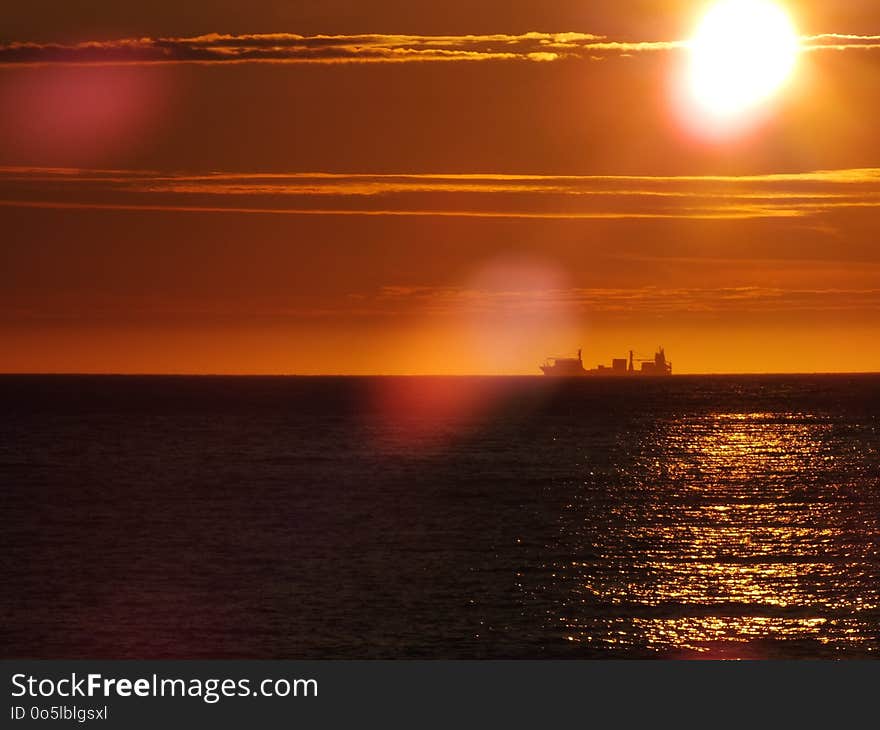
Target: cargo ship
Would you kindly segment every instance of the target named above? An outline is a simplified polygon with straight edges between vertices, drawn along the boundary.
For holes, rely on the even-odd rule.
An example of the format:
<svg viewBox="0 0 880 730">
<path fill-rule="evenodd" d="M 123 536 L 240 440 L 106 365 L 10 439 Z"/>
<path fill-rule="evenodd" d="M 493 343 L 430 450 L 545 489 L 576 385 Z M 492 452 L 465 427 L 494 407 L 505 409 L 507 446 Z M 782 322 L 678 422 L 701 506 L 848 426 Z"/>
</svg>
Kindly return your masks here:
<svg viewBox="0 0 880 730">
<path fill-rule="evenodd" d="M 628 354 L 628 358 L 613 358 L 611 365 L 599 365 L 595 368 L 587 369 L 583 365 L 582 350 L 578 350 L 577 357 L 548 358 L 540 368 L 544 375 L 556 377 L 588 376 L 599 377 L 654 376 L 668 376 L 672 374 L 672 363 L 666 359 L 664 348 L 660 346 L 652 359 L 636 358 L 632 349 Z"/>
</svg>

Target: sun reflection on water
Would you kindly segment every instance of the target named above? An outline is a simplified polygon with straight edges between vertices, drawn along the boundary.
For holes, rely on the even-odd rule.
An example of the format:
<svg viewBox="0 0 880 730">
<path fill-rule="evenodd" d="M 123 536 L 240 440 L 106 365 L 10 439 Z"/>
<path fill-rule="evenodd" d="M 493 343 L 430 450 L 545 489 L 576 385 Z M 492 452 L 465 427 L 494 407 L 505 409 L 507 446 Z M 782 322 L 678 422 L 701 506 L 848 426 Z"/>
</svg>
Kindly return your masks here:
<svg viewBox="0 0 880 730">
<path fill-rule="evenodd" d="M 878 651 L 880 604 L 877 548 L 880 517 L 865 509 L 864 480 L 858 479 L 860 454 L 847 447 L 846 434 L 825 416 L 799 413 L 719 413 L 670 420 L 645 431 L 634 454 L 623 449 L 604 469 L 589 468 L 560 518 L 559 543 L 548 547 L 547 581 L 530 595 L 543 609 L 547 625 L 560 639 L 597 650 L 635 649 L 666 656 L 688 653 L 756 658 L 774 653 L 765 647 L 783 642 L 802 647 L 806 656 L 822 645 L 832 653 Z"/>
</svg>

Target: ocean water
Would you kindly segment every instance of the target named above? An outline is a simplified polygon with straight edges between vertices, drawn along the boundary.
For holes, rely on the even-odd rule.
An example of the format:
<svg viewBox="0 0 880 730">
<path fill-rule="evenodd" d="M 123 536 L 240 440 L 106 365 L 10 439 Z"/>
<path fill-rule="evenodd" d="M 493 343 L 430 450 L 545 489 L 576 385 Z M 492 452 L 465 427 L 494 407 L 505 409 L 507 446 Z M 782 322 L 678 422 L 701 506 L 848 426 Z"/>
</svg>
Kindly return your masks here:
<svg viewBox="0 0 880 730">
<path fill-rule="evenodd" d="M 0 551 L 0 645 L 3 657 L 180 658 L 527 658 L 875 657 L 880 648 L 880 376 L 683 377 L 622 380 L 515 378 L 253 378 L 0 376 L 0 505 L 4 522 Z"/>
</svg>

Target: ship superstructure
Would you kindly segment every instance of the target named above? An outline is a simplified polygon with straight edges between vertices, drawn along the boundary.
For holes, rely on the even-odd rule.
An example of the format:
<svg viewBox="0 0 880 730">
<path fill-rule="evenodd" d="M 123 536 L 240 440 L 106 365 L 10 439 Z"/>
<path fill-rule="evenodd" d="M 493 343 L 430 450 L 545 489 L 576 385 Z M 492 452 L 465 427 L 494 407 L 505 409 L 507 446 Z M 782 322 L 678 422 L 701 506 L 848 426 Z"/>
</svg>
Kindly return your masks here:
<svg viewBox="0 0 880 730">
<path fill-rule="evenodd" d="M 614 358 L 610 366 L 601 364 L 594 368 L 586 369 L 583 364 L 582 350 L 578 350 L 576 357 L 568 357 L 548 358 L 540 368 L 545 375 L 558 377 L 585 376 L 616 377 L 639 376 L 668 376 L 672 374 L 672 363 L 666 360 L 665 349 L 661 346 L 652 358 L 636 358 L 634 351 L 630 350 L 627 358 Z"/>
</svg>

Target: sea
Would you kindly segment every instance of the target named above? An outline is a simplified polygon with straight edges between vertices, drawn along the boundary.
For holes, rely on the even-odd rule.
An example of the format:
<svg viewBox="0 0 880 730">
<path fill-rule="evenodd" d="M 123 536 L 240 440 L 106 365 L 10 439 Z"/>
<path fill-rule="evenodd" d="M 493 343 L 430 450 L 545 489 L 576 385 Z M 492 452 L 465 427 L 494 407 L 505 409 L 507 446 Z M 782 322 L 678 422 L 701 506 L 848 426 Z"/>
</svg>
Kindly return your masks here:
<svg viewBox="0 0 880 730">
<path fill-rule="evenodd" d="M 880 376 L 870 375 L 623 378 L 0 376 L 0 580 L 0 651 L 4 658 L 435 658 L 693 659 L 866 658 L 880 656 Z"/>
</svg>

